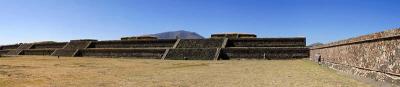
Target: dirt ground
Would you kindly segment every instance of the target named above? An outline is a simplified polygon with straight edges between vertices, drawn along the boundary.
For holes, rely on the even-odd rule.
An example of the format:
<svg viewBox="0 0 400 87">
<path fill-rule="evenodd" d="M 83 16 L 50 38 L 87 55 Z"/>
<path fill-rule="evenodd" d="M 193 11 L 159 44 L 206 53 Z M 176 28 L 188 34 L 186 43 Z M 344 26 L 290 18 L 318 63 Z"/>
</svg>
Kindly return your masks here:
<svg viewBox="0 0 400 87">
<path fill-rule="evenodd" d="M 57 59 L 56 57 L 30 56 L 20 56 L 18 57 L 4 57 L 0 58 L 0 86 L 3 87 L 115 87 L 119 86 L 126 87 L 270 87 L 268 86 L 277 87 L 368 87 L 370 85 L 339 74 L 331 69 L 326 68 L 307 60 L 302 59 L 294 60 L 235 60 L 213 61 L 200 61 L 196 60 L 192 61 L 182 60 L 166 60 L 144 59 L 99 58 L 88 58 L 80 57 L 72 58 L 68 57 Z"/>
</svg>

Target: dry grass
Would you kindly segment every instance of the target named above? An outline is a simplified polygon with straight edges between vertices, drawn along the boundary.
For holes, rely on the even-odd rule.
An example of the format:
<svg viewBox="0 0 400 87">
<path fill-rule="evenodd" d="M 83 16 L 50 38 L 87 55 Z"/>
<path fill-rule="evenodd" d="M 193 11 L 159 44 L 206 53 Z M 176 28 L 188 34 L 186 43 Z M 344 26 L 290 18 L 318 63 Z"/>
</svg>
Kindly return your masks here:
<svg viewBox="0 0 400 87">
<path fill-rule="evenodd" d="M 247 60 L 241 61 L 237 60 L 221 61 L 183 61 L 143 59 L 121 59 L 99 58 L 64 58 L 58 59 L 55 57 L 29 56 L 13 57 L 0 58 L 0 87 L 7 87 L 78 87 L 115 87 L 119 86 L 128 87 L 263 87 L 267 86 L 280 87 L 322 87 L 336 87 L 340 86 L 357 87 L 366 87 L 366 84 L 338 74 L 334 71 L 320 66 L 307 60 L 271 60 L 267 61 L 255 60 Z"/>
</svg>

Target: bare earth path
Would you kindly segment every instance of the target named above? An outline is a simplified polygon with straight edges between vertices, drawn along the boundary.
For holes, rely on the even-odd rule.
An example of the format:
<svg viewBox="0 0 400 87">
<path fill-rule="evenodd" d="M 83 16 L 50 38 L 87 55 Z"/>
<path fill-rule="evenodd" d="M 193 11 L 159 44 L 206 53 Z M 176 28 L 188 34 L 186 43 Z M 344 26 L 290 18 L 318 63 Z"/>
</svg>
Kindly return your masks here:
<svg viewBox="0 0 400 87">
<path fill-rule="evenodd" d="M 277 87 L 368 87 L 369 85 L 345 76 L 340 75 L 336 72 L 327 68 L 318 66 L 317 64 L 307 60 L 251 60 L 203 61 L 162 60 L 146 59 L 88 58 L 64 58 L 58 59 L 55 57 L 31 56 L 23 56 L 21 57 L 6 57 L 0 58 L 0 87 L 7 87 L 81 87 L 114 87 L 118 86 L 127 87 L 264 87 L 268 86 Z"/>
</svg>

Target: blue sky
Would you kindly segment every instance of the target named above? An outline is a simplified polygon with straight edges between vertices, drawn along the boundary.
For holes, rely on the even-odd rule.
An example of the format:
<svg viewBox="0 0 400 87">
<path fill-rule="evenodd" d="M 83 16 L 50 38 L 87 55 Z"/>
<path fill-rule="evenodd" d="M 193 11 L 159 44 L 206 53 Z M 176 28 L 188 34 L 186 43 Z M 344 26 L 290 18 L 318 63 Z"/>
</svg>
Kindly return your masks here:
<svg viewBox="0 0 400 87">
<path fill-rule="evenodd" d="M 157 33 L 167 31 L 184 30 L 196 32 L 206 37 L 213 33 L 224 32 L 241 32 L 254 33 L 261 37 L 280 37 L 303 36 L 307 37 L 307 44 L 321 42 L 325 43 L 385 30 L 400 27 L 400 0 L 0 0 L 0 44 L 11 44 L 23 42 L 51 41 L 68 41 L 72 39 L 90 38 L 102 40 L 109 40 L 118 39 L 123 36 L 130 36 Z"/>
</svg>

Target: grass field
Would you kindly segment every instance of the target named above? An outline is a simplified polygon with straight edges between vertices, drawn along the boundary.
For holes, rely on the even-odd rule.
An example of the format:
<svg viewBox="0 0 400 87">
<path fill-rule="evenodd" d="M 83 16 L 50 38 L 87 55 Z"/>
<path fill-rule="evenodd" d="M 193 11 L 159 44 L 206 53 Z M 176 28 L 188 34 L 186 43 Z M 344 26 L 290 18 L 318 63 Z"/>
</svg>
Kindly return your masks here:
<svg viewBox="0 0 400 87">
<path fill-rule="evenodd" d="M 237 60 L 215 61 L 158 60 L 152 59 L 129 59 L 95 58 L 85 58 L 81 57 L 75 58 L 63 58 L 36 56 L 21 56 L 19 57 L 4 57 L 0 58 L 0 86 L 3 87 L 115 87 L 119 86 L 126 87 L 266 87 L 270 86 L 275 87 L 368 87 L 369 85 L 339 74 L 336 72 L 307 60 Z"/>
</svg>

